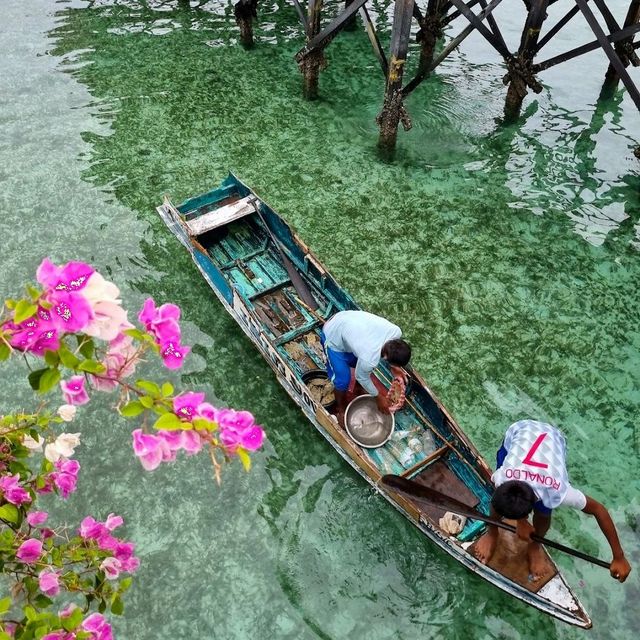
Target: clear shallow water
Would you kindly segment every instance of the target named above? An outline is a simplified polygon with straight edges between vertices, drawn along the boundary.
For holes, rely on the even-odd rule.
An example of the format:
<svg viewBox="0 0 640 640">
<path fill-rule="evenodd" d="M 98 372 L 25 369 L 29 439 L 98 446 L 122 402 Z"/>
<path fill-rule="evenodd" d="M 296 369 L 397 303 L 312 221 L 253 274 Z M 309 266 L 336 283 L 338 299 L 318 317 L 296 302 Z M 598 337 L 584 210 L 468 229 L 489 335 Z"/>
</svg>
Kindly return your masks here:
<svg viewBox="0 0 640 640">
<path fill-rule="evenodd" d="M 606 63 L 596 54 L 544 73 L 545 92 L 526 98 L 524 116 L 515 126 L 500 126 L 504 70 L 490 49 L 476 36 L 408 101 L 415 128 L 401 135 L 397 161 L 386 165 L 376 158 L 376 123 L 383 85 L 364 34 L 344 34 L 331 45 L 320 102 L 304 103 L 293 54 L 303 43 L 293 8 L 279 1 L 261 8 L 254 51 L 239 49 L 231 5 L 213 2 L 187 12 L 170 2 L 71 2 L 3 0 L 0 80 L 0 228 L 3 250 L 1 294 L 8 295 L 33 274 L 41 258 L 89 260 L 119 283 L 129 307 L 134 308 L 148 295 L 183 306 L 187 339 L 197 347 L 181 384 L 205 391 L 219 402 L 252 410 L 266 427 L 270 438 L 249 476 L 232 466 L 221 489 L 214 486 L 206 460 L 187 460 L 146 475 L 133 460 L 127 426 L 99 403 L 83 419 L 83 483 L 65 511 L 70 523 L 88 513 L 104 518 L 110 510 L 125 515 L 128 535 L 139 543 L 143 564 L 117 629 L 119 638 L 456 638 L 576 638 L 584 635 L 502 595 L 435 549 L 333 453 L 275 382 L 268 367 L 210 294 L 189 260 L 153 211 L 165 191 L 177 200 L 208 189 L 233 170 L 283 214 L 362 306 L 399 323 L 415 347 L 415 364 L 489 460 L 509 423 L 526 415 L 552 421 L 567 432 L 572 482 L 609 506 L 636 571 L 623 587 L 612 581 L 602 569 L 562 557 L 557 558 L 594 620 L 593 638 L 637 638 L 638 563 L 638 402 L 640 389 L 638 163 L 632 156 L 639 115 L 624 92 L 605 104 L 595 104 Z M 554 517 L 553 537 L 606 558 L 607 547 L 593 520 L 569 511 Z M 30 398 L 10 368 L 3 370 L 4 406 Z M 511 44 L 519 40 L 520 11 L 508 6 L 500 13 Z M 589 40 L 577 22 L 556 50 Z M 377 4 L 376 21 L 384 28 L 387 4 Z M 626 2 L 617 0 L 609 5 L 622 20 Z"/>
</svg>

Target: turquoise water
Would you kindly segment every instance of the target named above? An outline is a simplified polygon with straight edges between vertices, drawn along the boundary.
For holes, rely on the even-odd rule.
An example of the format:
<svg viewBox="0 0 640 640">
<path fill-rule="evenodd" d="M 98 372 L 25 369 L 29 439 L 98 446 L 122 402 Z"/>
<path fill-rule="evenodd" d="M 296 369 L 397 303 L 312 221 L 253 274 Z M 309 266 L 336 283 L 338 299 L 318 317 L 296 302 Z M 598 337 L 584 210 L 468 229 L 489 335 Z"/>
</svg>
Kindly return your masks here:
<svg viewBox="0 0 640 640">
<path fill-rule="evenodd" d="M 3 250 L 1 295 L 8 296 L 33 275 L 41 258 L 89 260 L 121 286 L 126 304 L 133 309 L 148 295 L 183 306 L 186 341 L 197 346 L 180 384 L 206 392 L 219 403 L 250 409 L 266 427 L 269 440 L 248 476 L 233 465 L 218 489 L 205 459 L 185 460 L 147 475 L 132 458 L 128 424 L 112 416 L 105 400 L 83 413 L 82 484 L 65 511 L 70 523 L 88 513 L 104 518 L 111 510 L 126 517 L 126 534 L 138 542 L 143 564 L 116 630 L 119 638 L 372 638 L 579 638 L 585 633 L 544 616 L 494 589 L 439 552 L 338 458 L 277 385 L 268 366 L 211 295 L 190 260 L 153 211 L 165 192 L 178 200 L 213 187 L 232 169 L 284 216 L 361 305 L 400 324 L 415 348 L 415 365 L 489 461 L 509 423 L 525 415 L 551 421 L 567 432 L 571 481 L 610 507 L 635 573 L 621 586 L 600 568 L 566 557 L 555 556 L 594 620 L 593 638 L 638 637 L 638 491 L 640 355 L 639 165 L 633 154 L 639 115 L 624 91 L 598 105 L 597 98 L 607 62 L 597 53 L 543 73 L 544 93 L 526 98 L 522 117 L 514 126 L 501 126 L 504 69 L 488 46 L 474 36 L 407 102 L 415 128 L 400 135 L 396 161 L 383 164 L 374 151 L 383 83 L 363 32 L 342 35 L 331 44 L 319 102 L 306 103 L 292 54 L 304 43 L 292 6 L 280 1 L 261 7 L 254 51 L 239 48 L 231 3 L 212 2 L 187 10 L 176 2 L 3 0 L 0 36 L 0 201 Z M 553 537 L 588 553 L 608 557 L 607 545 L 592 519 L 570 511 L 554 516 Z M 10 367 L 3 370 L 4 408 L 30 399 Z M 518 40 L 523 15 L 518 2 L 498 13 L 512 47 Z M 579 21 L 550 48 L 548 56 L 591 39 Z M 388 39 L 387 3 L 375 3 L 375 20 Z M 614 0 L 608 4 L 622 21 L 627 2 Z"/>
</svg>

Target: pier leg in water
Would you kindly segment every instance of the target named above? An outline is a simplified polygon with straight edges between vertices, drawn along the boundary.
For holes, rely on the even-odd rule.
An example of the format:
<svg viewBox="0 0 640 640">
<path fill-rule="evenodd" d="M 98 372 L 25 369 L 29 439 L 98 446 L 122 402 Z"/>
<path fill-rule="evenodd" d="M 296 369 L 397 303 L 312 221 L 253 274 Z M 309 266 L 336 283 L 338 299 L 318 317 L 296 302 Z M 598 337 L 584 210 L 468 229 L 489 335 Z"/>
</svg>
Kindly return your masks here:
<svg viewBox="0 0 640 640">
<path fill-rule="evenodd" d="M 397 135 L 398 125 L 401 119 L 404 129 L 408 130 L 412 125 L 403 104 L 402 85 L 403 74 L 407 56 L 414 0 L 396 0 L 395 5 L 391 42 L 390 58 L 384 100 L 382 110 L 377 119 L 380 130 L 378 146 L 383 156 L 392 157 L 394 153 Z"/>
<path fill-rule="evenodd" d="M 345 31 L 355 31 L 357 28 L 357 18 L 355 14 L 346 24 L 344 28 Z M 345 0 L 345 10 L 351 3 L 355 0 Z"/>
<path fill-rule="evenodd" d="M 426 13 L 420 24 L 420 29 L 416 37 L 421 46 L 420 58 L 419 65 L 421 69 L 428 69 L 433 61 L 435 46 L 438 39 L 443 36 L 443 31 L 441 22 L 445 11 L 445 2 L 442 0 L 429 0 Z"/>
<path fill-rule="evenodd" d="M 614 48 L 618 54 L 623 65 L 626 67 L 631 63 L 636 67 L 638 64 L 638 58 L 633 45 L 633 36 L 617 42 Z M 612 64 L 609 64 L 605 77 L 600 97 L 605 98 L 611 97 L 617 88 L 620 80 L 620 77 Z M 631 1 L 623 27 L 624 29 L 640 22 L 640 0 L 631 0 Z"/>
<path fill-rule="evenodd" d="M 323 49 L 321 48 L 306 56 L 300 64 L 300 69 L 303 75 L 303 94 L 306 99 L 311 100 L 317 99 L 319 94 L 318 87 L 318 83 L 320 71 L 327 67 Z M 309 0 L 308 6 L 307 41 L 309 41 L 320 32 L 320 22 L 323 0 Z"/>
<path fill-rule="evenodd" d="M 533 73 L 533 61 L 542 25 L 546 17 L 546 12 L 549 0 L 530 0 L 529 11 L 521 39 L 520 47 L 516 56 L 507 60 L 508 72 L 503 79 L 504 84 L 508 84 L 508 88 L 504 111 L 507 121 L 515 120 L 519 116 L 522 103 L 530 88 L 537 93 L 542 92 L 542 85 L 538 82 Z"/>
<path fill-rule="evenodd" d="M 257 16 L 257 6 L 258 0 L 239 0 L 234 6 L 234 13 L 236 21 L 240 29 L 240 40 L 242 45 L 246 48 L 252 48 L 254 44 L 253 33 L 253 21 Z"/>
</svg>

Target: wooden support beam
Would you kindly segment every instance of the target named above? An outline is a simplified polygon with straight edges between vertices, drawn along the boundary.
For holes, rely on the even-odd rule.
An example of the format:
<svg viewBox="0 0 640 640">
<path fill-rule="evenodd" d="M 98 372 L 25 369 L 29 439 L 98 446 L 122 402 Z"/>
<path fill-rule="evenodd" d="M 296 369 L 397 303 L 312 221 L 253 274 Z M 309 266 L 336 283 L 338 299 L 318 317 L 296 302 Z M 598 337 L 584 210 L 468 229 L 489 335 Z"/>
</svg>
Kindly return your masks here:
<svg viewBox="0 0 640 640">
<path fill-rule="evenodd" d="M 597 49 L 601 46 L 599 41 L 595 40 L 558 55 L 539 63 L 534 64 L 533 69 L 534 73 L 538 73 L 556 65 Z M 631 36 L 640 31 L 640 24 L 634 24 L 621 30 L 616 34 L 606 36 L 606 40 L 611 43 L 615 43 Z M 633 44 L 633 49 L 640 48 L 640 42 Z"/>
<path fill-rule="evenodd" d="M 386 79 L 388 73 L 388 62 L 386 56 L 379 39 L 373 23 L 365 4 L 360 8 L 359 12 L 364 24 L 368 36 L 380 65 L 383 73 Z"/>
<path fill-rule="evenodd" d="M 542 25 L 545 19 L 549 0 L 529 0 L 530 9 L 524 27 L 518 52 L 516 56 L 507 60 L 508 72 L 503 80 L 508 86 L 504 112 L 507 119 L 512 120 L 518 117 L 524 97 L 528 94 L 528 88 L 532 88 L 536 92 L 540 92 L 542 87 L 535 78 L 533 71 L 533 62 Z"/>
<path fill-rule="evenodd" d="M 597 39 L 600 45 L 609 59 L 612 66 L 627 89 L 638 110 L 640 110 L 640 93 L 634 83 L 617 53 L 607 38 L 596 18 L 585 0 L 575 0 Z"/>
<path fill-rule="evenodd" d="M 419 20 L 420 30 L 417 35 L 417 39 L 421 46 L 421 51 L 419 63 L 419 69 L 429 69 L 432 61 L 437 40 L 442 37 L 443 33 L 442 20 L 449 4 L 448 0 L 429 0 L 425 15 Z"/>
<path fill-rule="evenodd" d="M 394 16 L 391 39 L 389 67 L 382 110 L 377 119 L 380 130 L 378 147 L 385 156 L 393 156 L 397 135 L 397 127 L 402 117 L 404 129 L 408 129 L 411 125 L 402 103 L 402 81 L 408 50 L 414 5 L 414 0 L 395 0 Z"/>
<path fill-rule="evenodd" d="M 638 65 L 638 57 L 633 47 L 633 36 L 621 40 L 616 46 L 615 49 L 619 56 L 623 65 L 626 68 L 630 62 L 636 66 Z M 604 97 L 613 93 L 619 84 L 620 78 L 612 64 L 610 64 L 605 75 L 601 96 Z M 640 0 L 631 0 L 624 24 L 624 28 L 640 23 Z"/>
<path fill-rule="evenodd" d="M 437 57 L 432 62 L 428 68 L 419 68 L 415 77 L 402 89 L 404 97 L 408 95 L 438 66 L 449 56 L 451 52 L 457 48 L 475 29 L 473 25 L 469 24 L 459 35 L 452 39 Z M 493 12 L 503 0 L 493 0 L 483 11 L 478 14 L 478 19 L 483 20 Z"/>
<path fill-rule="evenodd" d="M 322 48 L 318 49 L 304 58 L 298 61 L 303 75 L 303 94 L 306 99 L 311 100 L 317 99 L 318 95 L 318 85 L 320 70 L 326 68 L 326 62 Z M 309 0 L 307 16 L 307 26 L 306 30 L 307 40 L 310 41 L 319 33 L 320 29 L 321 11 L 324 0 Z"/>
<path fill-rule="evenodd" d="M 357 26 L 357 19 L 355 13 L 346 23 L 344 27 L 344 31 L 352 31 L 356 30 Z M 347 9 L 354 0 L 345 0 L 345 9 Z"/>
<path fill-rule="evenodd" d="M 350 18 L 354 16 L 365 3 L 368 0 L 352 0 L 351 4 L 340 14 L 335 18 L 320 32 L 319 24 L 315 30 L 311 29 L 311 23 L 307 29 L 307 44 L 295 54 L 295 60 L 300 64 L 309 56 L 324 49 L 336 36 L 341 30 L 345 28 Z M 311 11 L 309 11 L 309 22 L 311 19 Z M 310 8 L 313 0 L 309 0 Z M 321 4 L 323 0 L 315 0 Z"/>
<path fill-rule="evenodd" d="M 491 30 L 483 24 L 483 23 L 462 0 L 451 0 L 452 4 L 455 5 L 462 15 L 464 15 L 480 34 L 502 55 L 505 60 L 507 60 L 512 56 L 508 49 L 503 43 L 500 38 L 493 34 Z M 469 4 L 476 4 L 474 2 Z"/>
<path fill-rule="evenodd" d="M 303 26 L 306 34 L 308 24 L 307 17 L 299 1 L 300 0 L 293 0 L 294 6 L 298 15 L 300 21 Z"/>
<path fill-rule="evenodd" d="M 575 6 L 570 9 L 568 13 L 559 20 L 545 35 L 538 43 L 536 49 L 536 54 L 579 12 L 579 8 Z"/>
<path fill-rule="evenodd" d="M 236 22 L 240 29 L 240 43 L 246 48 L 252 48 L 254 44 L 253 31 L 253 20 L 257 18 L 257 6 L 258 0 L 238 0 L 234 6 L 234 14 Z"/>
</svg>

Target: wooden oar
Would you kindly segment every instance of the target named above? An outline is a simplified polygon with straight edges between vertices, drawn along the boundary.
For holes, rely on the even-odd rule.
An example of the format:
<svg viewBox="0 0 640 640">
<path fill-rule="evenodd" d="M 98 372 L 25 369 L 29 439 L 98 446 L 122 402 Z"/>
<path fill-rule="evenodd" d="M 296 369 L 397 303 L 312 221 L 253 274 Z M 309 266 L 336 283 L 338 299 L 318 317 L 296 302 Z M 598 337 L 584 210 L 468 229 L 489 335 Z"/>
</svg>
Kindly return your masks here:
<svg viewBox="0 0 640 640">
<path fill-rule="evenodd" d="M 449 511 L 491 524 L 514 533 L 516 532 L 516 528 L 501 521 L 490 517 L 471 507 L 448 496 L 426 486 L 399 476 L 391 475 L 386 475 L 381 478 L 381 483 L 387 487 L 414 499 L 420 500 Z M 610 563 L 532 533 L 531 539 L 550 547 L 600 566 L 609 570 Z"/>
<path fill-rule="evenodd" d="M 279 242 L 276 238 L 267 224 L 261 211 L 261 203 L 255 196 L 251 201 L 256 211 L 284 266 L 288 274 L 294 288 L 307 305 L 315 311 L 319 306 L 308 286 L 294 265 L 285 254 Z"/>
</svg>

